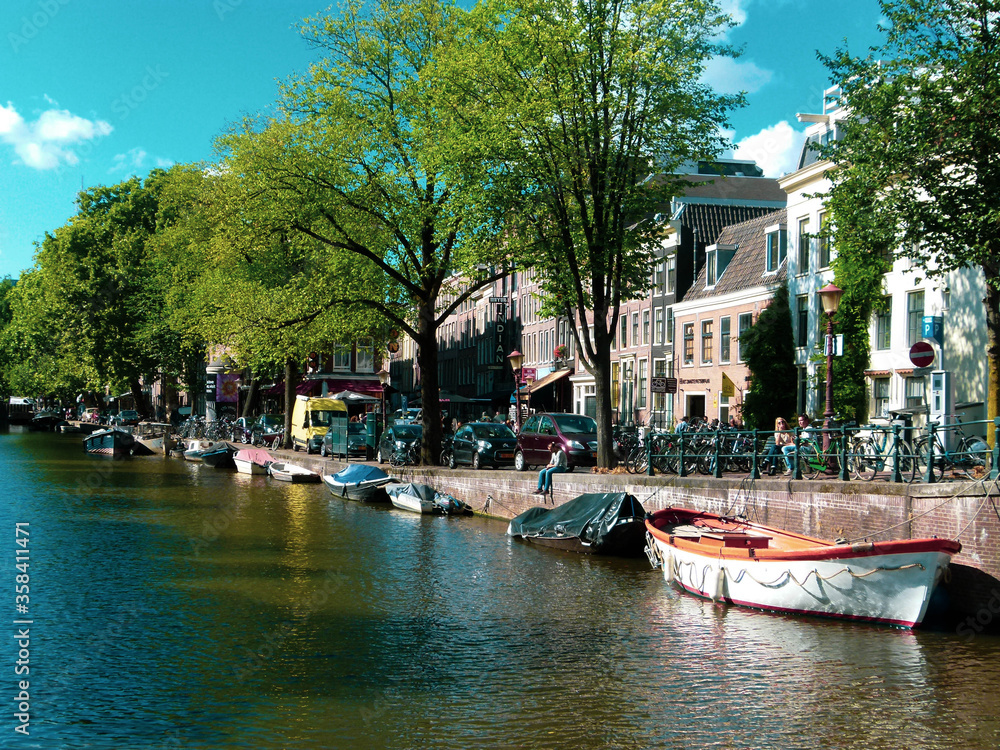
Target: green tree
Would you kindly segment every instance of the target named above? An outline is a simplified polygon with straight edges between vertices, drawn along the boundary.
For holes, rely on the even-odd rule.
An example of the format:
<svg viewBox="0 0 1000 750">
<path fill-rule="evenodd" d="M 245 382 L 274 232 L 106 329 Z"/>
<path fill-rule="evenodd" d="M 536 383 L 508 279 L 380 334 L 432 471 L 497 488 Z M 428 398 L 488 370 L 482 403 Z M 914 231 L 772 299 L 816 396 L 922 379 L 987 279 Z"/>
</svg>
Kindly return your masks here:
<svg viewBox="0 0 1000 750">
<path fill-rule="evenodd" d="M 776 289 L 772 302 L 761 312 L 753 326 L 740 335 L 740 353 L 751 374 L 750 386 L 744 397 L 743 417 L 746 427 L 772 431 L 777 416 L 789 419 L 796 409 L 797 372 L 795 365 L 794 339 L 787 283 Z"/>
<path fill-rule="evenodd" d="M 370 8 L 357 0 L 348 0 L 339 14 L 308 20 L 302 31 L 322 56 L 303 77 L 284 88 L 277 117 L 263 123 L 249 122 L 220 140 L 224 173 L 239 179 L 243 219 L 262 240 L 278 243 L 288 262 L 279 272 L 280 285 L 296 298 L 286 306 L 289 326 L 316 319 L 332 309 L 367 310 L 411 337 L 417 344 L 422 393 L 424 430 L 423 461 L 436 462 L 440 443 L 437 329 L 466 298 L 507 271 L 510 251 L 497 239 L 504 203 L 491 195 L 496 190 L 480 160 L 465 146 L 470 138 L 465 122 L 440 106 L 446 84 L 435 71 L 438 57 L 455 43 L 459 20 L 466 12 L 437 0 L 382 0 Z M 450 92 L 448 101 L 462 111 L 468 102 Z M 246 273 L 257 257 L 251 255 L 238 273 Z M 456 275 L 465 278 L 465 287 L 454 284 Z M 274 298 L 275 313 L 282 303 Z"/>
<path fill-rule="evenodd" d="M 1000 199 L 1000 15 L 995 0 L 880 1 L 879 5 L 889 24 L 883 45 L 858 58 L 844 48 L 825 60 L 852 116 L 843 126 L 843 137 L 823 151 L 837 166 L 830 171 L 835 239 L 840 246 L 842 236 L 857 251 L 875 259 L 887 252 L 908 257 L 929 278 L 969 266 L 980 268 L 985 276 L 989 374 L 987 416 L 993 419 L 1000 409 L 1000 219 L 997 212 Z"/>
<path fill-rule="evenodd" d="M 462 71 L 467 81 L 459 90 L 475 90 L 482 105 L 471 128 L 494 182 L 505 185 L 509 194 L 509 239 L 530 245 L 532 261 L 544 293 L 543 313 L 573 320 L 577 350 L 585 369 L 595 377 L 598 432 L 598 464 L 612 466 L 610 354 L 621 303 L 642 296 L 649 288 L 649 267 L 660 229 L 650 220 L 655 211 L 682 189 L 668 175 L 686 161 L 715 156 L 724 144 L 719 134 L 731 108 L 743 101 L 737 96 L 720 96 L 700 82 L 706 62 L 715 55 L 732 53 L 713 41 L 730 22 L 713 1 L 666 0 L 488 0 L 475 8 L 477 24 L 452 65 Z"/>
</svg>

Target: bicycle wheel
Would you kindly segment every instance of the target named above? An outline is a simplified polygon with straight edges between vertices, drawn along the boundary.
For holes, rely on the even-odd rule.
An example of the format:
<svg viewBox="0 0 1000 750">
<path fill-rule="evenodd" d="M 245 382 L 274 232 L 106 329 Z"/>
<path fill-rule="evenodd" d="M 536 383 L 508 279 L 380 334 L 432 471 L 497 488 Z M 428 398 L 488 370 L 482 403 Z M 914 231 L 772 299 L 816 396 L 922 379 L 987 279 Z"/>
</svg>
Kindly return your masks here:
<svg viewBox="0 0 1000 750">
<path fill-rule="evenodd" d="M 879 470 L 882 460 L 878 447 L 873 439 L 869 438 L 856 441 L 852 448 L 853 457 L 852 464 L 852 474 L 858 481 L 872 481 Z"/>
<path fill-rule="evenodd" d="M 956 472 L 969 479 L 979 480 L 987 477 L 992 467 L 992 452 L 988 445 L 981 439 L 977 437 L 967 437 L 962 440 L 957 453 L 954 458 L 955 462 L 954 467 Z"/>
<path fill-rule="evenodd" d="M 715 461 L 714 446 L 706 445 L 700 448 L 695 458 L 697 470 L 701 475 L 710 475 L 714 473 Z"/>
<path fill-rule="evenodd" d="M 913 445 L 915 467 L 922 479 L 926 476 L 926 472 L 930 446 L 928 438 L 925 436 L 919 438 Z M 942 456 L 935 450 L 934 454 L 931 458 L 931 467 L 932 481 L 937 482 L 941 481 L 944 471 L 944 461 Z"/>
<path fill-rule="evenodd" d="M 803 478 L 814 479 L 826 468 L 823 460 L 823 456 L 812 443 L 801 443 L 799 447 L 799 465 Z"/>
<path fill-rule="evenodd" d="M 900 440 L 896 451 L 891 455 L 890 460 L 894 469 L 898 465 L 901 480 L 906 483 L 912 483 L 916 476 L 917 463 L 915 459 L 913 448 L 904 440 Z"/>
</svg>

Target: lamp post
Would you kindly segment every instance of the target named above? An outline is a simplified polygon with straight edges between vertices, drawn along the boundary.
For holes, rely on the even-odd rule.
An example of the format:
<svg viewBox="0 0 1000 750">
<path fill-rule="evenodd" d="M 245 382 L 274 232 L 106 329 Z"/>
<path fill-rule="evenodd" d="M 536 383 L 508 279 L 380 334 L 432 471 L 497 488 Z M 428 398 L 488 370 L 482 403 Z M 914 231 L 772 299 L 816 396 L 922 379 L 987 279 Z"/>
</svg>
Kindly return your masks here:
<svg viewBox="0 0 1000 750">
<path fill-rule="evenodd" d="M 827 317 L 826 352 L 826 400 L 824 416 L 824 433 L 823 440 L 824 452 L 829 448 L 830 440 L 830 423 L 834 413 L 833 408 L 832 370 L 833 364 L 833 316 L 837 311 L 843 291 L 831 283 L 818 291 L 824 311 Z"/>
<path fill-rule="evenodd" d="M 384 366 L 376 373 L 382 389 L 381 398 L 382 424 L 383 431 L 387 425 L 386 402 L 386 392 L 390 375 Z"/>
<path fill-rule="evenodd" d="M 524 356 L 516 349 L 507 357 L 510 362 L 514 375 L 516 412 L 515 419 L 515 425 L 519 433 L 521 423 L 520 402 L 519 394 L 520 388 L 521 372 Z"/>
</svg>

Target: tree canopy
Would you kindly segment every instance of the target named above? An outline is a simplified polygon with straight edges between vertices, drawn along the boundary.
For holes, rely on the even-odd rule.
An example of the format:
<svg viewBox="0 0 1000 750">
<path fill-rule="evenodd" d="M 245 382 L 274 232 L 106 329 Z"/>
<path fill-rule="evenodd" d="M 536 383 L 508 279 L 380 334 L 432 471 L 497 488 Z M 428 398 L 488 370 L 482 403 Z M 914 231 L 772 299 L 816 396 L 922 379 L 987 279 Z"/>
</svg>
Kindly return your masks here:
<svg viewBox="0 0 1000 750">
<path fill-rule="evenodd" d="M 980 267 L 985 277 L 989 368 L 988 417 L 997 417 L 1000 394 L 1000 204 L 1000 10 L 995 0 L 941 0 L 932 3 L 913 0 L 882 1 L 879 6 L 888 22 L 884 44 L 859 58 L 843 48 L 824 60 L 841 90 L 851 118 L 843 123 L 842 137 L 824 149 L 823 155 L 834 162 L 830 200 L 836 242 L 875 259 L 888 254 L 906 255 L 929 278 L 968 266 Z"/>
</svg>

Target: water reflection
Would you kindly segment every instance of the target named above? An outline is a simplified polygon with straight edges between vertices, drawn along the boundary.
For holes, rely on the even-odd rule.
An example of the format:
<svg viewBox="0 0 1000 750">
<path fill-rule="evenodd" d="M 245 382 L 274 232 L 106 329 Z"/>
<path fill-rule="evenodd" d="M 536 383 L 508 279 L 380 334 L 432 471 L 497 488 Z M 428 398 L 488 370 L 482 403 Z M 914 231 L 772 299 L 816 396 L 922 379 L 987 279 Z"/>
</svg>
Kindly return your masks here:
<svg viewBox="0 0 1000 750">
<path fill-rule="evenodd" d="M 503 536 L 504 523 L 478 518 L 432 518 L 335 499 L 322 487 L 278 483 L 178 461 L 151 458 L 102 463 L 60 435 L 0 435 L 0 466 L 10 498 L 9 519 L 31 521 L 38 666 L 32 710 L 39 723 L 27 747 L 145 747 L 628 748 L 677 747 L 995 748 L 999 745 L 997 640 L 778 616 L 727 607 L 676 593 L 644 562 L 594 558 L 535 547 Z M 98 477 L 80 493 L 80 475 Z"/>
</svg>

